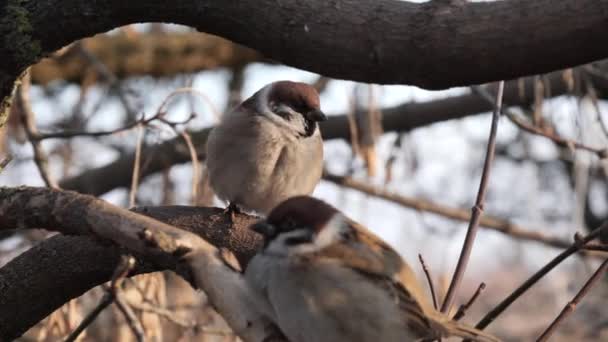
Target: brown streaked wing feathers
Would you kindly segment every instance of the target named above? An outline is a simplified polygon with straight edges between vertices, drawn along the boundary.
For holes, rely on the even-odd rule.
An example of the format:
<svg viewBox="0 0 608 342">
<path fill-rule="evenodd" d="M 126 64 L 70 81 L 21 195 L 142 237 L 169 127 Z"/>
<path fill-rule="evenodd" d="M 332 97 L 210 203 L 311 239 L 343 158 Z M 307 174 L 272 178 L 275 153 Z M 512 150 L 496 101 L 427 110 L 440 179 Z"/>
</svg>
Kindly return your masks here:
<svg viewBox="0 0 608 342">
<path fill-rule="evenodd" d="M 413 272 L 396 251 L 379 238 L 357 223 L 349 220 L 349 224 L 353 227 L 351 236 L 346 236 L 347 243 L 339 243 L 333 244 L 315 253 L 315 256 L 339 260 L 393 295 L 395 300 L 403 311 L 410 313 L 407 324 L 413 332 L 417 332 L 422 338 L 432 337 L 431 322 L 425 317 L 426 307 L 426 302 L 421 302 L 422 294 L 417 280 Z"/>
</svg>

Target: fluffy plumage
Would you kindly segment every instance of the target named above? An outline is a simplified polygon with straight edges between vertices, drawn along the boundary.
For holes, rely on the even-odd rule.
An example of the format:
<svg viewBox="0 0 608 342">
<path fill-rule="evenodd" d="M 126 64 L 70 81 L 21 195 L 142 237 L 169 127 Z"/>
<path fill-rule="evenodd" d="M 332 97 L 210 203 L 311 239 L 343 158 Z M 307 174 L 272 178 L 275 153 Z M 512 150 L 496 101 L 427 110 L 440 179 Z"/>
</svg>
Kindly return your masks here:
<svg viewBox="0 0 608 342">
<path fill-rule="evenodd" d="M 266 214 L 281 201 L 293 196 L 311 194 L 321 178 L 323 163 L 323 145 L 317 122 L 326 119 L 319 107 L 319 97 L 315 89 L 308 84 L 285 81 L 281 81 L 267 85 L 223 117 L 221 123 L 213 129 L 207 142 L 207 161 L 211 186 L 219 197 L 243 209 Z"/>
<path fill-rule="evenodd" d="M 481 341 L 499 341 L 496 338 L 460 323 L 453 322 L 430 306 L 413 272 L 404 260 L 387 244 L 364 227 L 351 220 L 324 202 L 310 197 L 300 196 L 285 201 L 270 213 L 267 219 L 251 227 L 265 236 L 266 242 L 264 249 L 250 262 L 246 271 L 246 278 L 255 296 L 257 304 L 267 316 L 275 322 L 291 342 L 315 341 L 319 342 L 342 341 L 366 342 L 373 341 L 393 342 L 431 340 L 441 337 L 456 336 Z"/>
</svg>

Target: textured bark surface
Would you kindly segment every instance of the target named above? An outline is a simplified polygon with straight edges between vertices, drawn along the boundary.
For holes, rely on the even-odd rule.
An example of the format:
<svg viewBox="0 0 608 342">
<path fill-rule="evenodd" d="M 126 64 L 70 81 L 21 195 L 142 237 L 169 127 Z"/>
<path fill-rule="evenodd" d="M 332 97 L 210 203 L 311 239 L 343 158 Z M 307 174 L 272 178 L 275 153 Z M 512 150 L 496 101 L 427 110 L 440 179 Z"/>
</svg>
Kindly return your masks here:
<svg viewBox="0 0 608 342">
<path fill-rule="evenodd" d="M 12 340 L 69 300 L 110 279 L 119 259 L 121 253 L 134 253 L 140 264 L 132 274 L 169 269 L 189 278 L 188 269 L 179 259 L 163 253 L 143 252 L 136 242 L 130 243 L 116 233 L 130 222 L 128 218 L 97 200 L 74 193 L 32 188 L 0 189 L 0 229 L 40 227 L 82 236 L 58 235 L 44 241 L 11 261 L 0 269 L 0 341 Z M 171 207 L 143 207 L 134 209 L 134 211 L 160 220 L 173 226 L 184 229 L 184 233 L 191 232 L 205 239 L 218 248 L 225 248 L 233 252 L 244 267 L 260 245 L 260 238 L 247 227 L 258 218 L 241 214 L 231 223 L 229 218 L 222 213 L 223 208 Z M 100 228 L 115 232 L 104 239 L 98 237 Z M 119 238 L 123 248 L 107 240 L 113 236 Z M 114 224 L 102 227 L 105 220 Z M 104 207 L 99 215 L 100 205 Z"/>
<path fill-rule="evenodd" d="M 375 83 L 408 84 L 435 89 L 486 82 L 551 71 L 608 57 L 608 47 L 605 43 L 605 29 L 608 25 L 608 0 L 516 0 L 474 3 L 449 3 L 437 1 L 414 3 L 392 0 L 357 1 L 349 0 L 323 0 L 305 1 L 293 0 L 197 1 L 193 0 L 174 2 L 161 1 L 5 0 L 0 2 L 0 35 L 3 39 L 0 49 L 0 98 L 9 95 L 13 80 L 25 68 L 39 60 L 42 55 L 56 50 L 74 41 L 124 25 L 137 22 L 168 22 L 192 26 L 200 31 L 215 34 L 259 51 L 266 56 L 286 64 L 332 77 Z"/>
</svg>

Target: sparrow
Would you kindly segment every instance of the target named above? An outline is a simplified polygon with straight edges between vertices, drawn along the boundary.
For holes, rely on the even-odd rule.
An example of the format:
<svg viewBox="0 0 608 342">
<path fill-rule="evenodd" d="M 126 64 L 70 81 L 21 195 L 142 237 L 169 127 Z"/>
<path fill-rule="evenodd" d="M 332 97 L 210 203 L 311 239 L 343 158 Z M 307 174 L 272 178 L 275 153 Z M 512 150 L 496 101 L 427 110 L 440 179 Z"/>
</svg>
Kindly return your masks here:
<svg viewBox="0 0 608 342">
<path fill-rule="evenodd" d="M 287 81 L 278 81 L 265 86 L 224 116 L 219 124 L 211 131 L 207 143 L 207 163 L 210 185 L 219 198 L 230 203 L 227 209 L 232 213 L 242 210 L 259 212 L 264 215 L 281 202 L 293 196 L 311 194 L 321 178 L 323 165 L 323 143 L 317 122 L 326 120 L 326 115 L 321 111 L 318 92 L 309 84 Z"/>
<path fill-rule="evenodd" d="M 254 257 L 245 269 L 245 279 L 252 293 L 252 302 L 260 309 L 260 313 L 275 323 L 290 342 L 332 342 L 336 341 L 375 342 L 432 341 L 444 337 L 455 336 L 476 341 L 500 341 L 496 337 L 452 320 L 432 307 L 426 298 L 413 271 L 394 249 L 366 228 L 350 219 L 325 202 L 308 196 L 297 196 L 283 202 L 271 211 L 267 218 L 250 227 L 264 236 L 264 246 Z"/>
</svg>

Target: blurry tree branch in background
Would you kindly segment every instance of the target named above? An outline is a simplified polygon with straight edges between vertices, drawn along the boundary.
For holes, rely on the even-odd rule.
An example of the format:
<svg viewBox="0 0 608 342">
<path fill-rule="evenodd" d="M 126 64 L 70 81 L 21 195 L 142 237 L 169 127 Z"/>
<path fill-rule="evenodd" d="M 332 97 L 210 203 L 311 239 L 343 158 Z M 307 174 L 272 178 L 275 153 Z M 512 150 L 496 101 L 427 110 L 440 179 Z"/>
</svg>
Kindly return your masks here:
<svg viewBox="0 0 608 342">
<path fill-rule="evenodd" d="M 325 173 L 322 179 L 346 188 L 355 190 L 389 201 L 407 208 L 436 214 L 451 219 L 463 222 L 469 222 L 471 215 L 470 210 L 446 206 L 427 200 L 400 195 L 352 178 Z M 532 241 L 538 242 L 556 248 L 563 248 L 568 247 L 571 243 L 564 239 L 553 236 L 548 236 L 537 229 L 528 228 L 517 224 L 505 219 L 494 217 L 490 215 L 483 215 L 480 220 L 480 226 L 500 232 L 516 239 Z"/>
<path fill-rule="evenodd" d="M 164 33 L 145 33 L 133 38 L 123 34 L 99 35 L 79 41 L 80 47 L 73 45 L 64 48 L 53 54 L 49 58 L 45 58 L 31 68 L 32 83 L 44 85 L 56 80 L 79 83 L 83 83 L 85 75 L 96 70 L 90 68 L 90 61 L 78 51 L 82 49 L 87 51 L 101 63 L 118 79 L 141 76 L 164 77 L 173 77 L 179 74 L 193 73 L 221 68 L 239 68 L 253 62 L 262 61 L 261 56 L 256 52 L 252 50 L 218 37 L 198 32 L 166 32 Z"/>
<path fill-rule="evenodd" d="M 604 10 L 608 0 L 565 0 L 558 3 L 552 0 L 519 0 L 456 4 L 433 1 L 424 3 L 384 0 L 337 3 L 320 0 L 305 2 L 294 0 L 281 1 L 279 7 L 275 1 L 267 0 L 228 2 L 218 0 L 201 2 L 192 0 L 179 3 L 130 1 L 118 2 L 93 2 L 81 0 L 49 0 L 40 2 L 0 2 L 0 34 L 5 40 L 0 49 L 0 99 L 0 113 L 4 113 L 9 103 L 14 81 L 21 72 L 44 56 L 82 38 L 135 22 L 167 22 L 191 26 L 200 31 L 218 35 L 254 49 L 266 56 L 285 64 L 336 78 L 383 84 L 408 84 L 435 89 L 474 84 L 546 72 L 582 64 L 608 57 L 608 47 L 605 43 L 605 29 L 608 13 Z"/>
<path fill-rule="evenodd" d="M 492 105 L 476 94 L 471 93 L 428 102 L 408 103 L 382 109 L 382 124 L 384 132 L 405 132 L 436 123 L 485 113 L 492 109 Z M 104 166 L 86 171 L 79 175 L 60 181 L 60 187 L 94 195 L 100 195 L 118 187 L 128 186 L 130 179 L 129 175 L 133 162 L 134 154 L 127 154 Z M 142 179 L 149 175 L 160 171 L 172 165 L 183 163 L 191 160 L 188 150 L 182 139 L 178 137 L 143 149 L 142 154 L 148 161 L 147 166 L 141 170 Z M 516 80 L 505 83 L 504 104 L 515 107 L 520 106 L 525 107 L 534 103 L 534 77 L 529 77 L 520 81 Z M 328 120 L 320 124 L 324 140 L 339 139 L 351 140 L 347 114 L 330 115 Z M 585 66 L 573 70 L 574 78 L 577 83 L 584 79 L 589 79 L 600 98 L 608 98 L 608 81 L 601 77 L 588 73 Z M 546 78 L 553 97 L 571 93 L 568 84 L 564 80 L 562 71 L 549 74 Z M 210 128 L 190 133 L 200 158 L 204 158 L 205 144 Z M 607 61 L 597 67 L 608 69 Z"/>
</svg>

